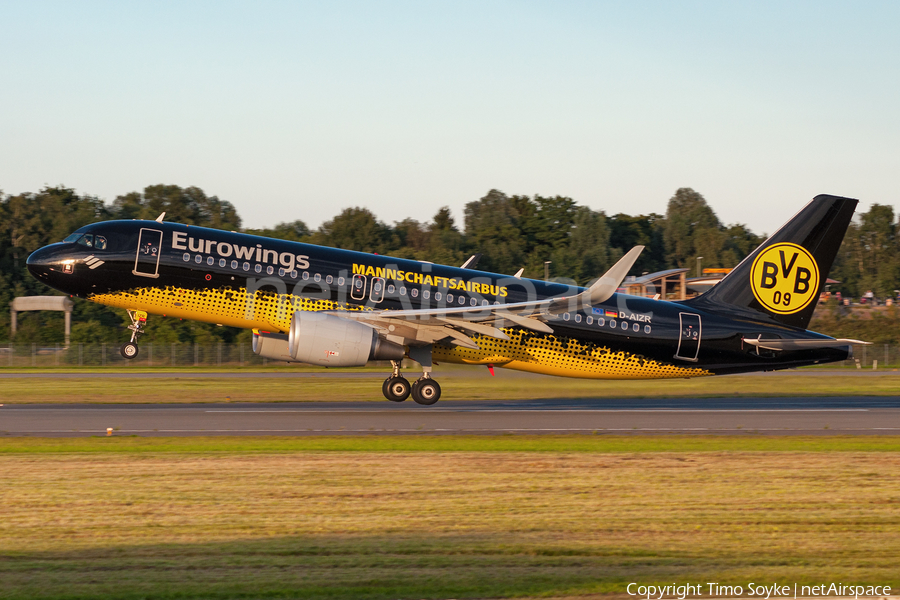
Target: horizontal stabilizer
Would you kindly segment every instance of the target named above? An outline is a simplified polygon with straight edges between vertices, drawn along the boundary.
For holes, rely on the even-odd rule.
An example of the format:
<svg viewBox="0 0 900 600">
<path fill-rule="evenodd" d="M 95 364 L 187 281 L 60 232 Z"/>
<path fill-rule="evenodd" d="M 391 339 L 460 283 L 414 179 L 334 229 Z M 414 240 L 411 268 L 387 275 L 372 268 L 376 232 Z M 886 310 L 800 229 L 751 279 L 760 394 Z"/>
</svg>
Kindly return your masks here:
<svg viewBox="0 0 900 600">
<path fill-rule="evenodd" d="M 777 351 L 789 351 L 843 347 L 850 345 L 870 345 L 871 343 L 858 340 L 848 339 L 752 339 L 744 338 L 743 342 L 761 349 Z"/>
</svg>

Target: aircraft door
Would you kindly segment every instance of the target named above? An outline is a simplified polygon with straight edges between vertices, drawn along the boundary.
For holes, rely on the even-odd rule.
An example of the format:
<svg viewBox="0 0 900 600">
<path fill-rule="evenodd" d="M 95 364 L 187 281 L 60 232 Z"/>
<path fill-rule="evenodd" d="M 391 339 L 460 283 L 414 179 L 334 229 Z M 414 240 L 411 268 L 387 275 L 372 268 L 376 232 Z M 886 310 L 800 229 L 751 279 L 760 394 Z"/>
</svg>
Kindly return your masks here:
<svg viewBox="0 0 900 600">
<path fill-rule="evenodd" d="M 697 361 L 701 337 L 701 319 L 699 315 L 688 313 L 679 313 L 680 329 L 680 334 L 678 347 L 674 358 L 689 361 Z"/>
<path fill-rule="evenodd" d="M 351 283 L 351 298 L 357 300 L 365 300 L 366 282 L 366 276 L 357 274 L 353 276 Z"/>
<path fill-rule="evenodd" d="M 370 300 L 375 303 L 379 303 L 383 300 L 385 293 L 385 279 L 378 277 L 374 277 L 371 283 L 370 296 Z"/>
<path fill-rule="evenodd" d="M 161 252 L 163 235 L 162 231 L 143 228 L 140 231 L 133 274 L 146 277 L 158 278 L 158 268 Z"/>
</svg>

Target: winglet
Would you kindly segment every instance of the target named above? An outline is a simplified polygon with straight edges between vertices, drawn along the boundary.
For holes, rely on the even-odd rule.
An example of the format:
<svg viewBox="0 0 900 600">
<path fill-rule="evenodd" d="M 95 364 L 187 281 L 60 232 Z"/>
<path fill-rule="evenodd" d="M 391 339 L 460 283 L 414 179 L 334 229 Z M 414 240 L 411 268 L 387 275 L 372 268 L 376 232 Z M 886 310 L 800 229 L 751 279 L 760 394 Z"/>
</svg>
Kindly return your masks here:
<svg viewBox="0 0 900 600">
<path fill-rule="evenodd" d="M 627 253 L 587 290 L 578 295 L 582 304 L 595 305 L 603 302 L 608 299 L 613 295 L 624 280 L 630 270 L 643 250 L 645 246 L 639 245 L 633 248 Z"/>
<path fill-rule="evenodd" d="M 161 223 L 163 223 L 163 220 L 167 212 L 163 211 L 155 221 Z"/>
<path fill-rule="evenodd" d="M 476 253 L 469 257 L 463 264 L 460 268 L 467 269 L 474 269 L 479 261 L 482 255 L 481 253 Z"/>
</svg>

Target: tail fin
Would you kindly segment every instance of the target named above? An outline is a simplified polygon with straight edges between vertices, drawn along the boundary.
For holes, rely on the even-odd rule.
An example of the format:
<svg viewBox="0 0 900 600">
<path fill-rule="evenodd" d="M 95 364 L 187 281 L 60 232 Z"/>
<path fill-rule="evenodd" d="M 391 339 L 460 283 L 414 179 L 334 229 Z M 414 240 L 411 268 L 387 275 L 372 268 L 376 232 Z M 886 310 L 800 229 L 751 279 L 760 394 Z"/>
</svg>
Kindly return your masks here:
<svg viewBox="0 0 900 600">
<path fill-rule="evenodd" d="M 724 308 L 751 309 L 761 312 L 786 325 L 806 329 L 814 311 L 820 294 L 859 200 L 827 195 L 818 195 L 796 215 L 754 251 L 711 290 L 690 302 L 694 306 L 715 312 Z"/>
</svg>

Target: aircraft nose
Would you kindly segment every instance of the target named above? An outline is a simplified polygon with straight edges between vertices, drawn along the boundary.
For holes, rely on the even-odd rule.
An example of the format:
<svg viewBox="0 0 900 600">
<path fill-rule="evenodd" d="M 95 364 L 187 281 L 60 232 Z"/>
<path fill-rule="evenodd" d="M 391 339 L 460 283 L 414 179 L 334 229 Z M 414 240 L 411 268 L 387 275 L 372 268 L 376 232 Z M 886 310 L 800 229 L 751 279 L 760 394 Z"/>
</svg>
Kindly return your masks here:
<svg viewBox="0 0 900 600">
<path fill-rule="evenodd" d="M 50 256 L 51 252 L 48 247 L 43 247 L 31 253 L 27 259 L 26 264 L 28 271 L 35 277 L 44 280 L 48 279 L 49 275 L 50 267 L 52 261 Z"/>
</svg>

